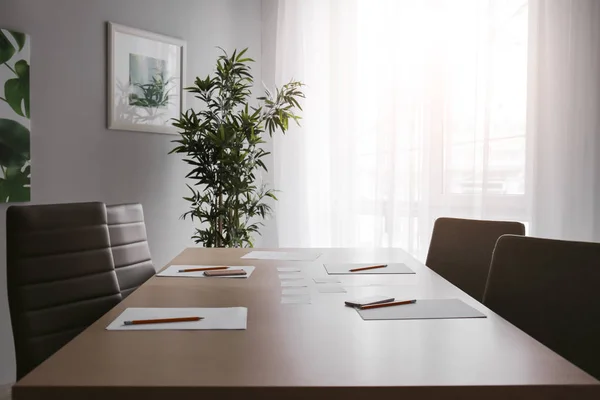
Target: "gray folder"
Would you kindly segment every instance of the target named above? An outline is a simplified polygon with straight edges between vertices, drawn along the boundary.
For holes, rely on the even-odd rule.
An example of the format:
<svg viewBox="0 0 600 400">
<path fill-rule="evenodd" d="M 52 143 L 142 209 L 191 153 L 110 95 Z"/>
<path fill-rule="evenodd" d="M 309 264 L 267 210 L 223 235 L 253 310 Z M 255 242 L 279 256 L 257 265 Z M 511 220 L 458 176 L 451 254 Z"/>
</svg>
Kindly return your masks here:
<svg viewBox="0 0 600 400">
<path fill-rule="evenodd" d="M 468 305 L 459 299 L 424 299 L 412 304 L 384 307 L 364 310 L 357 310 L 363 320 L 402 320 L 425 319 L 446 319 L 469 318 L 487 318 L 484 314 Z"/>
<path fill-rule="evenodd" d="M 416 273 L 403 263 L 393 263 L 387 264 L 387 267 L 375 269 L 353 272 L 348 271 L 351 269 L 372 266 L 386 263 L 338 263 L 336 264 L 324 264 L 325 269 L 329 275 L 350 275 L 373 274 L 414 274 Z"/>
</svg>

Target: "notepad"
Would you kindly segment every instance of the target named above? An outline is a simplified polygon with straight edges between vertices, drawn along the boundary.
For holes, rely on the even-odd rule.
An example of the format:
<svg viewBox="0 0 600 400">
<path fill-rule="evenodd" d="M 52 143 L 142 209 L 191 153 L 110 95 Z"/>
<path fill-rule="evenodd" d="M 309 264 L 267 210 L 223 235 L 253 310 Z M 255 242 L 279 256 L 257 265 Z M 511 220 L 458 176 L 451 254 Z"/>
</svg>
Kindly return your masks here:
<svg viewBox="0 0 600 400">
<path fill-rule="evenodd" d="M 427 319 L 446 319 L 469 318 L 487 318 L 484 314 L 458 299 L 419 299 L 413 304 L 401 305 L 363 310 L 357 309 L 357 311 L 364 320 L 404 320 Z"/>
<path fill-rule="evenodd" d="M 218 266 L 202 265 L 171 265 L 161 272 L 157 274 L 158 277 L 162 277 L 203 278 L 213 279 L 222 278 L 230 278 L 240 279 L 249 278 L 255 268 L 254 266 L 228 266 L 228 268 L 233 269 L 242 269 L 246 271 L 246 275 L 240 276 L 241 275 L 233 276 L 223 276 L 207 277 L 204 275 L 204 271 L 184 272 L 179 272 L 179 270 L 187 269 L 202 268 L 207 268 L 216 267 Z"/>
<path fill-rule="evenodd" d="M 374 269 L 354 272 L 350 272 L 350 269 L 365 267 L 381 264 L 382 263 L 372 263 L 368 264 L 364 263 L 356 264 L 358 263 L 340 263 L 338 264 L 324 264 L 325 269 L 329 275 L 350 275 L 373 274 L 414 274 L 415 272 L 403 263 L 393 263 L 387 264 L 387 267 L 383 268 Z"/>
<path fill-rule="evenodd" d="M 257 251 L 252 251 L 241 257 L 243 259 L 273 260 L 296 261 L 313 261 L 320 257 L 321 253 L 313 252 L 299 252 Z"/>
<path fill-rule="evenodd" d="M 247 308 L 243 307 L 234 307 L 230 308 L 128 308 L 119 315 L 111 324 L 106 327 L 106 330 L 127 331 L 152 330 L 245 330 L 247 327 Z M 124 321 L 155 319 L 186 317 L 193 317 L 195 316 L 204 318 L 199 321 L 165 323 L 141 325 L 124 325 Z"/>
</svg>

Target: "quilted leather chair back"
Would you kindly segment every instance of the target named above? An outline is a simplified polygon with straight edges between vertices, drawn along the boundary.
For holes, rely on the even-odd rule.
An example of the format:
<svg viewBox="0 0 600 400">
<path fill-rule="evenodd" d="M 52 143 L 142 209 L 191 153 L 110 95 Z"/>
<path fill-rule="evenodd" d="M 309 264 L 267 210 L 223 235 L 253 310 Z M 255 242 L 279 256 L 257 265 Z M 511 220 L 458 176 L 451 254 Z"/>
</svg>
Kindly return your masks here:
<svg viewBox="0 0 600 400">
<path fill-rule="evenodd" d="M 110 238 L 117 276 L 123 298 L 129 295 L 148 279 L 154 276 L 155 272 L 148 244 L 142 204 L 107 205 L 108 221 Z"/>
<path fill-rule="evenodd" d="M 76 203 L 70 204 L 18 206 L 9 207 L 7 211 L 7 273 L 8 295 L 17 361 L 17 375 L 19 379 L 63 346 L 122 300 L 110 247 L 106 208 L 103 203 Z"/>
</svg>

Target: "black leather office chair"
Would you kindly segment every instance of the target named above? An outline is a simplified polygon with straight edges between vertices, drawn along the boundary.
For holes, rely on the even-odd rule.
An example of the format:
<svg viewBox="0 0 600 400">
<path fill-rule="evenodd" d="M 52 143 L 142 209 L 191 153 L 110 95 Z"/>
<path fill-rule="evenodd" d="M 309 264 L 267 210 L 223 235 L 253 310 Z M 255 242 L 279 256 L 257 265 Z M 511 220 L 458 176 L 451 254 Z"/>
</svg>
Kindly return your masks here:
<svg viewBox="0 0 600 400">
<path fill-rule="evenodd" d="M 600 243 L 564 241 L 507 235 L 498 240 L 494 253 L 483 304 L 540 342 L 600 380 L 600 296 L 598 292 L 600 287 Z"/>
<path fill-rule="evenodd" d="M 17 361 L 17 378 L 21 378 L 122 300 L 111 253 L 105 205 L 101 203 L 77 203 L 73 204 L 10 206 L 7 211 L 7 274 L 8 296 Z"/>
<path fill-rule="evenodd" d="M 516 222 L 475 220 L 451 218 L 438 218 L 435 223 L 426 262 L 427 266 L 478 301 L 482 301 L 494 247 L 499 237 L 505 234 L 525 235 L 525 229 L 523 224 Z"/>
<path fill-rule="evenodd" d="M 127 296 L 155 274 L 155 270 L 153 264 L 147 239 L 142 204 L 124 204 L 107 206 L 108 219 L 111 247 L 120 288 L 123 298 Z"/>
</svg>

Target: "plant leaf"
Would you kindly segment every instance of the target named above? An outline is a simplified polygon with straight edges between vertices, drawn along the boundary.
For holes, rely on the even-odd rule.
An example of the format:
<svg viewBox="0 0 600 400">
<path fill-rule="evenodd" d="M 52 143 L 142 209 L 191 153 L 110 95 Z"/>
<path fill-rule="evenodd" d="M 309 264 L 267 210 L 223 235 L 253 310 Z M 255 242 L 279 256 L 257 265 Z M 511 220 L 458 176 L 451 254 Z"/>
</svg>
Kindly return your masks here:
<svg viewBox="0 0 600 400">
<path fill-rule="evenodd" d="M 16 53 L 16 49 L 1 29 L 0 31 L 0 65 L 5 63 L 10 60 L 15 53 Z"/>
<path fill-rule="evenodd" d="M 276 201 L 275 192 L 257 183 L 256 176 L 260 168 L 267 170 L 264 159 L 269 153 L 259 146 L 264 143 L 263 136 L 278 131 L 285 133 L 291 119 L 298 120 L 294 113 L 299 107 L 298 99 L 304 97 L 300 89 L 301 84 L 293 81 L 275 90 L 273 94 L 266 90 L 264 97 L 259 98 L 257 107 L 249 106 L 253 79 L 248 63 L 253 61 L 245 55 L 247 50 L 234 51 L 231 56 L 221 48 L 222 54 L 217 57 L 214 75 L 195 79 L 193 87 L 185 88 L 203 103 L 200 111 L 188 110 L 172 121 L 173 125 L 180 130 L 180 137 L 172 142 L 177 146 L 170 152 L 181 155 L 188 168 L 187 176 L 192 193 L 183 198 L 191 208 L 183 214 L 201 225 L 196 229 L 192 239 L 206 247 L 241 247 L 253 245 L 253 236 L 260 233 L 261 219 L 268 217 L 273 208 L 263 200 Z M 140 90 L 150 88 L 144 85 Z"/>
<path fill-rule="evenodd" d="M 15 65 L 15 71 L 18 77 L 16 78 L 7 80 L 4 87 L 6 100 L 12 109 L 19 115 L 29 118 L 30 116 L 30 89 L 29 66 L 25 60 L 19 60 Z"/>
<path fill-rule="evenodd" d="M 30 200 L 30 167 L 22 168 L 24 167 L 18 166 L 16 167 L 10 167 L 6 169 L 4 178 L 0 178 L 0 202 L 25 202 Z"/>
<path fill-rule="evenodd" d="M 19 47 L 19 51 L 21 51 L 23 48 L 26 42 L 27 36 L 23 33 L 12 31 L 7 31 L 11 34 L 17 43 Z"/>
<path fill-rule="evenodd" d="M 0 119 L 0 165 L 7 167 L 22 166 L 29 159 L 30 149 L 30 133 L 28 129 L 16 121 L 5 119 Z"/>
</svg>

